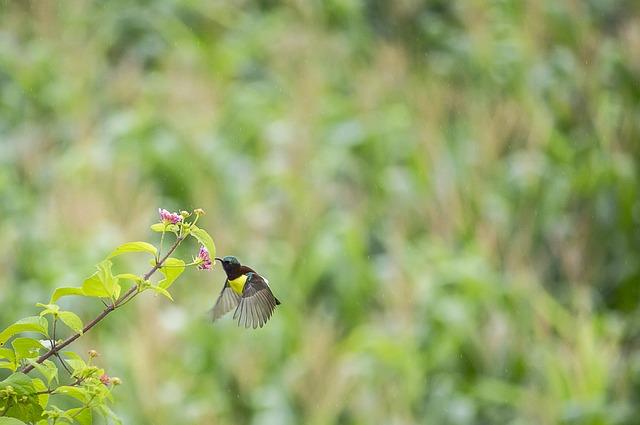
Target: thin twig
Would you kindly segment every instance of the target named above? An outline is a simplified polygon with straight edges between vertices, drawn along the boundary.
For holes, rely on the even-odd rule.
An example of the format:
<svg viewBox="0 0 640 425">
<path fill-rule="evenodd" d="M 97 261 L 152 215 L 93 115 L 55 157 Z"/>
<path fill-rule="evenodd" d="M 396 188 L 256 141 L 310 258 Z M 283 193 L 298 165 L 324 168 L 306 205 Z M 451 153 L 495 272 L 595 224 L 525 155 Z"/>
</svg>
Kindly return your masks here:
<svg viewBox="0 0 640 425">
<path fill-rule="evenodd" d="M 84 406 L 77 412 L 73 415 L 72 414 L 71 418 L 75 418 L 81 414 L 85 409 L 91 408 L 90 403 L 95 399 L 96 395 L 94 394 L 86 404 L 85 406 Z"/>
<path fill-rule="evenodd" d="M 134 284 L 130 289 L 111 305 L 108 305 L 103 311 L 84 327 L 81 333 L 77 333 L 69 337 L 61 343 L 52 348 L 47 352 L 39 357 L 36 361 L 39 365 L 62 349 L 69 345 L 91 329 L 102 320 L 110 313 L 122 305 L 125 300 L 129 297 L 133 298 L 138 294 L 138 286 Z M 168 251 L 143 277 L 143 281 L 147 281 L 162 265 L 184 239 L 184 237 L 180 236 Z M 27 374 L 35 368 L 32 364 L 28 364 L 20 372 Z"/>
<path fill-rule="evenodd" d="M 51 347 L 51 349 L 55 349 L 57 338 L 56 340 L 57 317 L 54 317 L 54 319 L 52 327 L 52 335 L 50 339 Z M 57 357 L 64 368 L 70 375 L 72 375 L 72 371 L 70 369 L 66 364 L 58 352 L 55 352 L 55 356 Z"/>
<path fill-rule="evenodd" d="M 160 244 L 160 246 L 158 251 L 157 258 L 158 259 L 160 258 L 162 250 L 163 250 L 163 244 L 164 238 L 166 231 L 164 228 L 161 235 Z"/>
<path fill-rule="evenodd" d="M 118 308 L 121 307 L 122 307 L 132 300 L 139 292 L 137 291 L 133 293 L 129 298 L 125 300 L 121 300 L 117 306 Z"/>
<path fill-rule="evenodd" d="M 58 317 L 54 316 L 53 327 L 52 331 L 52 335 L 50 338 L 51 349 L 55 348 L 56 342 L 56 330 L 57 318 Z"/>
<path fill-rule="evenodd" d="M 28 395 L 38 395 L 51 394 L 59 388 L 52 388 L 54 389 L 49 388 L 49 389 L 30 394 Z M 69 386 L 77 386 L 83 382 L 83 380 L 79 378 L 77 378 L 74 382 L 68 385 Z"/>
<path fill-rule="evenodd" d="M 62 358 L 58 352 L 57 351 L 54 355 L 56 356 L 64 368 L 69 374 L 69 375 L 73 375 L 73 372 L 66 363 L 64 359 Z"/>
</svg>

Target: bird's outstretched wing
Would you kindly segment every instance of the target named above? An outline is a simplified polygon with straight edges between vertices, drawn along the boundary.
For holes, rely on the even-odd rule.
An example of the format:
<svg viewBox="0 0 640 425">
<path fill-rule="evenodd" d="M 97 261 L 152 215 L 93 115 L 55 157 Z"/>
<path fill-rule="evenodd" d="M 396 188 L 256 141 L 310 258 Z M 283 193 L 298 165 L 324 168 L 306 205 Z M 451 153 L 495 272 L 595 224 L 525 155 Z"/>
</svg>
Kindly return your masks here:
<svg viewBox="0 0 640 425">
<path fill-rule="evenodd" d="M 212 316 L 213 322 L 223 316 L 231 310 L 237 307 L 240 301 L 240 295 L 233 291 L 229 284 L 227 279 L 219 296 L 212 310 Z"/>
<path fill-rule="evenodd" d="M 264 326 L 271 316 L 276 306 L 281 303 L 274 296 L 264 278 L 256 273 L 248 273 L 240 302 L 234 313 L 233 320 L 238 319 L 238 325 L 243 325 L 247 328 L 251 327 L 255 328 Z"/>
</svg>

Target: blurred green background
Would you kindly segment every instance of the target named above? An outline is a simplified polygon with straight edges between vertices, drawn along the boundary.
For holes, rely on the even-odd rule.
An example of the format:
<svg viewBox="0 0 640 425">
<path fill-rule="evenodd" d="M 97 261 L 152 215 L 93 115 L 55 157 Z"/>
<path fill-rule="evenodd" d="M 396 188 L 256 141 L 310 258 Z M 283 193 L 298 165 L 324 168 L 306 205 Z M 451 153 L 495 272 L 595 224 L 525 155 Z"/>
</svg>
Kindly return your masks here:
<svg viewBox="0 0 640 425">
<path fill-rule="evenodd" d="M 147 227 L 157 220 L 157 208 L 207 210 L 201 224 L 213 235 L 221 255 L 235 255 L 266 276 L 283 304 L 266 327 L 256 331 L 237 328 L 229 318 L 213 325 L 206 316 L 223 283 L 224 273 L 188 271 L 174 288 L 176 303 L 147 294 L 106 320 L 73 347 L 100 351 L 100 364 L 123 379 L 115 408 L 126 424 L 637 424 L 640 416 L 640 168 L 640 4 L 636 1 L 380 1 L 109 1 L 2 0 L 0 12 L 0 328 L 36 311 L 34 303 L 47 300 L 54 286 L 78 285 L 117 244 L 132 240 L 159 240 Z M 62 304 L 89 320 L 101 306 L 70 298 Z M 197 253 L 194 244 L 179 248 L 183 258 Z M 149 266 L 135 260 L 128 265 L 139 273 Z"/>
</svg>

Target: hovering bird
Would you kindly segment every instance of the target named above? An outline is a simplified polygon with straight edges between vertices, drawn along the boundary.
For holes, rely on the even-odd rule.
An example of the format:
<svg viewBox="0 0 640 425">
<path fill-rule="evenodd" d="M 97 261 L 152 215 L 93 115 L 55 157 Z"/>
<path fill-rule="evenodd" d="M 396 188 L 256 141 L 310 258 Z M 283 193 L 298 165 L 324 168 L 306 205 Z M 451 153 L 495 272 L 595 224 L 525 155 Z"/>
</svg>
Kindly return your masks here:
<svg viewBox="0 0 640 425">
<path fill-rule="evenodd" d="M 214 321 L 218 319 L 235 308 L 233 319 L 238 321 L 239 326 L 243 325 L 247 328 L 251 327 L 255 328 L 264 326 L 271 316 L 276 305 L 282 304 L 273 294 L 268 284 L 268 280 L 261 276 L 251 268 L 240 264 L 239 260 L 233 256 L 226 256 L 221 258 L 215 256 L 215 260 L 220 261 L 227 276 L 224 286 L 212 310 L 212 316 Z"/>
</svg>

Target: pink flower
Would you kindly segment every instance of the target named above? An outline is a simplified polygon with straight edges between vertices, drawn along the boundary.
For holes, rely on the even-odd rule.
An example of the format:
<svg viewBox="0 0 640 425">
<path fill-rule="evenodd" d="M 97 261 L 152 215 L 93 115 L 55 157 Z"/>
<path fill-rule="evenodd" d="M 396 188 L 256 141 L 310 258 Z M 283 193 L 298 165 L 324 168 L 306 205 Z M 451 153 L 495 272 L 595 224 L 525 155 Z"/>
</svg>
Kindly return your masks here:
<svg viewBox="0 0 640 425">
<path fill-rule="evenodd" d="M 209 252 L 208 251 L 204 246 L 201 246 L 198 255 L 199 264 L 198 265 L 198 269 L 205 270 L 210 270 L 212 267 L 212 263 Z"/>
<path fill-rule="evenodd" d="M 171 213 L 168 211 L 160 208 L 158 209 L 161 221 L 166 224 L 175 224 L 179 222 L 183 219 L 181 215 L 177 213 Z"/>
<path fill-rule="evenodd" d="M 111 382 L 111 378 L 106 374 L 102 374 L 99 379 L 105 386 L 108 386 Z"/>
</svg>

